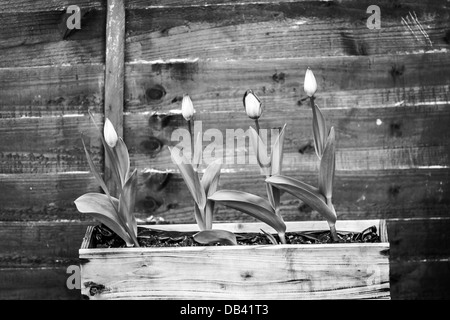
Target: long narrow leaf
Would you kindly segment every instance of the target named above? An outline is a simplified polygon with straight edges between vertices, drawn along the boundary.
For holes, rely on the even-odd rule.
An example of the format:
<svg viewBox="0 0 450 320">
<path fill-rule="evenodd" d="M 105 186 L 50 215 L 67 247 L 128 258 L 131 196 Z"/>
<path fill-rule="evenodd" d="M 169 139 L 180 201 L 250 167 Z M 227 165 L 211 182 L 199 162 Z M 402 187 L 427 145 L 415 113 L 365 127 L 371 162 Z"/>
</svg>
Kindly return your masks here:
<svg viewBox="0 0 450 320">
<path fill-rule="evenodd" d="M 271 175 L 281 175 L 282 171 L 283 152 L 284 140 L 286 124 L 285 124 L 276 139 L 272 147 L 271 158 Z"/>
<path fill-rule="evenodd" d="M 335 134 L 334 127 L 331 127 L 329 135 L 326 143 L 324 152 L 322 158 L 320 162 L 319 179 L 319 189 L 322 194 L 328 199 L 332 197 L 332 190 L 335 171 Z"/>
<path fill-rule="evenodd" d="M 220 159 L 218 159 L 208 165 L 202 177 L 201 182 L 203 188 L 207 197 L 211 195 L 217 191 L 218 185 L 220 177 L 220 173 L 222 164 Z M 206 201 L 205 216 L 205 229 L 212 229 L 212 223 L 214 208 L 214 202 L 209 200 Z"/>
<path fill-rule="evenodd" d="M 205 229 L 212 229 L 212 224 L 213 216 L 214 212 L 215 202 L 210 200 L 207 200 L 205 210 Z"/>
<path fill-rule="evenodd" d="M 317 156 L 318 156 L 320 160 L 322 157 L 325 145 L 326 137 L 326 122 L 324 117 L 321 111 L 317 105 L 318 104 L 316 104 L 312 102 L 313 116 L 313 127 L 314 143 Z"/>
<path fill-rule="evenodd" d="M 75 204 L 79 212 L 88 214 L 107 226 L 126 242 L 127 246 L 133 246 L 133 241 L 128 233 L 121 224 L 114 207 L 106 195 L 98 193 L 86 193 L 75 200 Z M 118 207 L 119 200 L 115 198 L 112 198 L 114 203 Z"/>
<path fill-rule="evenodd" d="M 195 172 L 192 165 L 188 159 L 183 155 L 180 156 L 180 149 L 176 147 L 170 148 L 169 148 L 173 162 L 177 165 L 184 180 L 195 202 L 196 202 L 200 209 L 204 209 L 206 204 L 206 195 L 204 190 L 199 180 L 197 172 Z M 178 154 L 174 153 L 178 151 Z M 179 157 L 178 159 L 175 157 Z"/>
<path fill-rule="evenodd" d="M 267 151 L 267 147 L 254 128 L 250 127 L 249 132 L 250 142 L 257 158 L 258 163 L 261 169 L 266 175 L 270 175 L 270 158 Z"/>
<path fill-rule="evenodd" d="M 220 177 L 221 168 L 222 166 L 221 159 L 218 159 L 213 162 L 209 164 L 204 173 L 201 180 L 201 183 L 205 191 L 206 196 L 209 196 L 216 192 L 218 185 Z"/>
<path fill-rule="evenodd" d="M 126 145 L 121 137 L 120 136 L 116 145 L 113 149 L 113 151 L 115 154 L 117 161 L 118 169 L 121 181 L 122 187 L 128 179 L 129 175 L 130 165 L 130 160 L 128 150 Z"/>
<path fill-rule="evenodd" d="M 196 222 L 199 227 L 200 230 L 204 230 L 208 228 L 206 228 L 205 217 L 205 212 L 198 207 L 197 203 L 194 203 L 194 211 Z"/>
<path fill-rule="evenodd" d="M 119 200 L 119 217 L 124 224 L 125 224 L 125 228 L 129 233 L 136 246 L 139 246 L 137 239 L 137 225 L 134 213 L 136 192 L 137 190 L 137 169 L 135 169 L 128 179 L 123 187 Z"/>
<path fill-rule="evenodd" d="M 220 243 L 230 245 L 237 245 L 237 240 L 235 234 L 231 232 L 224 230 L 203 230 L 194 235 L 193 237 L 196 242 L 203 244 L 211 244 Z"/>
<path fill-rule="evenodd" d="M 89 114 L 94 125 L 99 133 L 105 151 L 111 161 L 112 166 L 111 171 L 111 175 L 113 178 L 116 185 L 121 189 L 122 185 L 122 183 L 120 177 L 120 173 L 118 168 L 118 164 L 113 160 L 115 158 L 115 154 L 106 142 L 104 138 L 102 130 L 100 129 L 95 121 L 94 117 L 90 111 L 89 110 Z"/>
<path fill-rule="evenodd" d="M 273 176 L 265 180 L 266 182 L 290 193 L 298 198 L 307 204 L 312 208 L 320 213 L 328 222 L 335 223 L 336 221 L 336 214 L 327 206 L 326 201 L 324 197 L 317 188 L 292 178 L 283 176 Z"/>
<path fill-rule="evenodd" d="M 86 156 L 90 169 L 94 176 L 96 180 L 100 186 L 107 196 L 111 196 L 110 195 L 109 191 L 103 179 L 100 174 L 96 168 L 90 155 L 86 147 L 84 140 L 82 138 L 82 142 Z"/>
<path fill-rule="evenodd" d="M 268 224 L 278 232 L 284 234 L 286 226 L 283 220 L 275 214 L 274 210 L 269 202 L 263 198 L 249 193 L 239 191 L 227 190 L 219 190 L 211 196 L 208 199 L 232 208 L 239 210 L 252 216 Z"/>
<path fill-rule="evenodd" d="M 201 132 L 198 132 L 196 141 L 194 146 L 192 146 L 193 150 L 193 165 L 196 166 L 197 169 L 201 163 L 202 159 L 202 137 Z"/>
</svg>

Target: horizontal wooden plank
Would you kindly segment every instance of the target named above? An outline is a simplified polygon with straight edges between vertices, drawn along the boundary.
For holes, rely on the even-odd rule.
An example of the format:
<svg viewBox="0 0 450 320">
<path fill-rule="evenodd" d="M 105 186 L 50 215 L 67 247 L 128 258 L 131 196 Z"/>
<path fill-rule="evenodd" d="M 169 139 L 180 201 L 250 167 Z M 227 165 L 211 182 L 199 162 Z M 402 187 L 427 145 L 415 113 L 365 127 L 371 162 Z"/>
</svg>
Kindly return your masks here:
<svg viewBox="0 0 450 320">
<path fill-rule="evenodd" d="M 23 46 L 18 46 L 0 50 L 0 68 L 26 67 L 41 66 L 53 66 L 65 64 L 100 64 L 104 63 L 105 42 L 98 39 L 91 39 L 87 40 L 83 40 L 63 41 L 47 43 L 40 43 L 32 45 L 26 47 L 26 51 Z"/>
<path fill-rule="evenodd" d="M 344 170 L 358 170 L 408 168 L 438 165 L 445 166 L 449 163 L 447 128 L 450 120 L 450 109 L 445 105 L 424 105 L 407 107 L 375 108 L 327 109 L 322 111 L 330 127 L 334 125 L 337 136 L 337 167 Z M 174 169 L 167 146 L 177 145 L 180 141 L 179 133 L 187 132 L 186 122 L 180 114 L 149 112 L 127 114 L 124 120 L 125 140 L 130 150 L 134 166 L 159 170 Z M 317 162 L 314 153 L 312 137 L 312 113 L 308 106 L 276 110 L 265 110 L 260 122 L 263 129 L 280 128 L 285 122 L 287 125 L 284 148 L 286 156 L 284 161 L 286 169 L 316 170 Z M 248 155 L 252 149 L 248 147 L 248 139 L 241 139 L 242 146 L 235 142 L 235 150 L 232 146 L 234 136 L 240 137 L 238 129 L 244 133 L 253 123 L 245 114 L 242 107 L 237 107 L 235 112 L 207 111 L 195 114 L 196 120 L 201 122 L 194 126 L 196 132 L 203 132 L 203 148 L 207 147 L 213 140 L 208 134 L 217 135 L 221 133 L 222 137 L 214 141 L 215 145 L 223 148 L 224 163 L 238 163 L 232 158 L 238 155 Z"/>
<path fill-rule="evenodd" d="M 10 48 L 23 46 L 22 48 L 36 44 L 43 43 L 50 43 L 68 40 L 80 40 L 97 39 L 100 43 L 105 33 L 106 13 L 101 10 L 86 9 L 80 6 L 80 23 L 81 29 L 69 30 L 66 23 L 71 14 L 66 14 L 64 10 L 58 11 L 18 12 L 4 12 L 0 11 L 0 18 L 4 24 L 3 31 L 0 35 L 0 50 Z"/>
<path fill-rule="evenodd" d="M 422 300 L 448 300 L 450 297 L 450 293 L 448 289 L 450 286 L 450 262 L 448 258 L 443 260 L 404 261 L 391 263 L 390 268 L 391 299 Z"/>
<path fill-rule="evenodd" d="M 91 173 L 87 172 L 75 172 L 70 173 L 48 174 L 0 174 L 0 201 L 1 205 L 0 210 L 0 216 L 2 216 L 2 220 L 9 220 L 17 215 L 16 219 L 28 219 L 35 214 L 43 213 L 54 219 L 62 219 L 73 218 L 73 214 L 75 207 L 73 201 L 86 192 L 98 192 L 100 189 Z M 35 219 L 40 219 L 37 215 Z"/>
<path fill-rule="evenodd" d="M 57 11 L 65 11 L 69 6 L 75 3 L 71 0 L 54 0 L 50 1 L 46 0 L 37 0 L 33 1 L 25 0 L 5 0 L 0 3 L 0 12 L 6 12 L 10 13 L 19 12 L 34 12 Z M 75 4 L 81 8 L 92 8 L 99 9 L 105 7 L 104 1 L 96 0 L 77 0 Z"/>
<path fill-rule="evenodd" d="M 446 6 L 434 11 L 432 19 L 422 8 L 417 8 L 418 19 L 426 28 L 427 35 L 412 33 L 402 22 L 401 18 L 407 15 L 411 7 L 380 7 L 383 13 L 382 28 L 378 30 L 369 30 L 365 24 L 368 17 L 365 5 L 349 7 L 331 2 L 326 4 L 317 2 L 299 2 L 268 5 L 260 4 L 251 4 L 231 7 L 223 6 L 168 8 L 156 8 L 149 11 L 145 9 L 127 10 L 127 42 L 126 57 L 127 61 L 197 58 L 222 59 L 270 58 L 275 56 L 281 58 L 290 58 L 302 56 L 368 55 L 427 50 L 431 47 L 435 49 L 450 48 L 445 36 L 448 31 Z"/>
<path fill-rule="evenodd" d="M 342 108 L 392 106 L 396 104 L 412 105 L 424 103 L 450 101 L 449 85 L 450 81 L 449 75 L 445 71 L 449 65 L 448 53 L 435 53 L 422 54 L 376 56 L 338 57 L 325 57 L 286 59 L 246 60 L 213 62 L 202 60 L 187 62 L 157 63 L 147 64 L 126 64 L 125 108 L 126 112 L 137 112 L 149 110 L 164 111 L 179 108 L 182 93 L 189 93 L 198 112 L 225 110 L 240 110 L 243 92 L 248 88 L 252 88 L 261 98 L 267 111 L 273 108 L 292 110 L 309 104 L 304 101 L 303 82 L 305 70 L 309 65 L 314 71 L 319 85 L 318 102 L 321 108 Z M 1 117 L 10 117 L 26 115 L 31 116 L 65 111 L 76 112 L 83 105 L 97 106 L 103 102 L 104 64 L 78 64 L 72 65 L 23 68 L 0 68 L 0 87 L 2 91 Z"/>
<path fill-rule="evenodd" d="M 63 267 L 53 268 L 40 267 L 42 268 L 0 268 L 0 300 L 80 300 L 80 290 L 68 290 L 66 282 L 70 274 L 67 273 L 67 266 Z"/>
<path fill-rule="evenodd" d="M 88 108 L 94 111 L 103 111 L 104 83 L 104 64 L 80 64 L 76 65 L 18 68 L 6 68 L 0 69 L 1 108 L 0 113 L 0 118 L 19 118 L 23 116 L 33 117 L 85 113 Z"/>
<path fill-rule="evenodd" d="M 441 101 L 450 101 L 450 76 L 445 71 L 449 66 L 449 52 L 436 52 L 423 54 L 338 57 L 305 57 L 289 59 L 235 60 L 229 61 L 183 60 L 177 61 L 128 64 L 126 68 L 125 81 L 125 107 L 128 112 L 146 111 L 150 108 L 156 111 L 166 111 L 179 108 L 183 93 L 189 93 L 198 113 L 228 110 L 242 111 L 242 96 L 247 89 L 253 89 L 262 100 L 265 112 L 272 109 L 293 111 L 308 105 L 307 101 L 300 101 L 306 96 L 303 90 L 304 73 L 307 67 L 311 67 L 315 74 L 318 83 L 317 102 L 320 108 L 391 107 L 397 104 L 411 105 Z"/>
<path fill-rule="evenodd" d="M 89 171 L 89 167 L 81 139 L 83 139 L 98 169 L 102 170 L 102 162 L 103 148 L 100 138 L 100 134 L 96 129 L 88 115 L 78 114 L 56 116 L 11 118 L 0 119 L 0 135 L 2 139 L 0 143 L 0 173 L 6 174 L 47 173 L 53 173 L 77 171 Z M 96 123 L 103 123 L 102 114 L 95 114 Z"/>
<path fill-rule="evenodd" d="M 260 0 L 256 2 L 253 0 L 242 0 L 238 2 L 227 0 L 154 0 L 149 4 L 147 0 L 129 0 L 127 3 L 127 8 L 132 9 L 148 9 L 164 7 L 185 7 L 196 6 L 200 7 L 205 6 L 222 6 L 226 5 L 231 6 L 237 6 L 250 4 L 254 3 L 263 4 L 295 3 L 306 2 L 312 3 L 329 2 L 333 2 L 334 5 L 338 4 L 348 6 L 369 6 L 374 2 L 370 0 L 341 0 L 337 1 L 309 0 Z M 376 5 L 393 6 L 391 7 L 406 6 L 416 8 L 435 8 L 433 7 L 442 8 L 442 0 L 431 0 L 426 2 L 418 0 L 402 0 L 400 4 L 394 4 L 389 0 L 379 0 Z M 333 5 L 329 3 L 321 3 L 321 5 L 328 6 Z"/>
<path fill-rule="evenodd" d="M 340 171 L 336 173 L 334 188 L 334 203 L 339 219 L 362 219 L 446 216 L 450 205 L 448 194 L 450 170 L 446 169 L 411 169 L 403 170 L 357 171 L 359 172 Z M 136 210 L 143 220 L 149 213 L 163 218 L 167 221 L 186 223 L 195 223 L 193 201 L 182 179 L 178 174 L 149 172 L 141 174 L 139 180 Z M 234 174 L 222 173 L 219 189 L 241 190 L 266 197 L 264 177 L 255 172 L 242 171 Z M 292 196 L 285 194 L 282 198 L 282 214 L 286 221 L 322 219 L 317 213 Z M 215 210 L 214 221 L 255 221 L 252 217 L 234 210 L 219 205 Z M 307 173 L 299 171 L 287 173 L 291 176 L 313 185 L 317 185 L 317 174 Z"/>
<path fill-rule="evenodd" d="M 450 117 L 450 109 L 445 105 L 423 105 L 417 106 L 384 108 L 338 109 L 322 110 L 330 126 L 334 125 L 337 135 L 337 170 L 369 170 L 447 166 L 450 162 L 449 134 L 447 128 Z M 103 150 L 99 137 L 92 122 L 87 115 L 74 113 L 50 116 L 11 118 L 0 119 L 0 133 L 3 138 L 0 142 L 0 172 L 5 174 L 50 173 L 77 171 L 89 171 L 81 140 L 81 133 L 95 162 L 101 170 Z M 184 129 L 187 134 L 186 123 L 180 114 L 160 114 L 150 111 L 142 113 L 133 113 L 125 115 L 125 140 L 130 151 L 133 166 L 140 170 L 153 169 L 159 170 L 174 169 L 167 146 L 177 145 L 180 141 L 175 134 L 177 129 Z M 280 119 L 287 119 L 287 129 L 284 148 L 285 152 L 284 167 L 288 170 L 316 171 L 318 162 L 314 152 L 311 127 L 312 117 L 309 107 L 303 106 L 300 112 L 292 110 L 267 110 L 261 120 L 262 128 L 278 128 L 283 124 Z M 212 129 L 220 130 L 224 141 L 216 140 L 216 146 L 222 146 L 226 170 L 241 170 L 250 160 L 244 162 L 237 162 L 237 155 L 254 158 L 252 149 L 248 145 L 248 139 L 241 139 L 245 144 L 232 147 L 231 141 L 240 128 L 244 133 L 252 123 L 241 109 L 233 113 L 218 112 L 197 114 L 197 119 L 203 122 L 194 128 L 204 133 L 203 149 L 211 143 L 211 139 L 208 135 Z M 103 120 L 100 114 L 96 114 L 96 122 L 100 124 Z M 254 160 L 248 168 L 252 171 L 256 164 Z"/>
<path fill-rule="evenodd" d="M 0 246 L 0 268 L 13 267 L 36 267 L 40 265 L 51 266 L 59 266 L 75 262 L 80 247 L 85 233 L 88 226 L 97 224 L 97 222 L 90 221 L 70 220 L 60 220 L 58 221 L 0 221 L 0 239 L 2 239 Z"/>
<path fill-rule="evenodd" d="M 193 294 L 199 299 L 335 299 L 389 298 L 389 260 L 386 254 L 389 245 L 385 243 L 361 244 L 356 244 L 249 246 L 239 246 L 170 248 L 80 249 L 82 285 L 82 293 L 92 299 L 192 299 Z M 105 289 L 93 293 L 91 287 L 101 286 Z M 378 278 L 374 282 L 369 282 L 376 269 Z"/>
<path fill-rule="evenodd" d="M 148 0 L 129 0 L 126 4 L 126 9 L 148 9 L 164 7 L 217 6 L 221 6 L 225 5 L 234 6 L 244 5 L 256 2 L 253 0 L 242 0 L 238 2 L 234 2 L 229 0 L 153 0 L 150 4 Z M 5 0 L 0 3 L 0 11 L 7 12 L 26 12 L 63 10 L 74 3 L 70 0 L 54 0 L 50 1 L 44 0 L 36 0 L 31 3 L 29 0 Z M 400 3 L 404 6 L 410 6 L 413 8 L 442 8 L 442 0 L 432 0 L 424 2 L 419 0 L 404 0 Z M 77 5 L 84 8 L 104 8 L 104 2 L 93 0 L 78 0 Z M 256 3 L 265 4 L 273 4 L 293 2 L 320 2 L 324 0 L 260 0 Z M 354 4 L 368 6 L 372 4 L 371 0 L 340 0 L 336 3 L 348 5 Z M 378 0 L 377 5 L 390 5 L 396 7 L 390 0 Z"/>
<path fill-rule="evenodd" d="M 425 219 L 418 219 L 412 218 L 408 219 L 396 219 L 388 220 L 387 224 L 388 236 L 391 247 L 391 261 L 416 261 L 426 259 L 431 261 L 450 258 L 450 234 L 448 231 L 450 227 L 450 218 L 446 215 L 445 217 Z"/>
</svg>

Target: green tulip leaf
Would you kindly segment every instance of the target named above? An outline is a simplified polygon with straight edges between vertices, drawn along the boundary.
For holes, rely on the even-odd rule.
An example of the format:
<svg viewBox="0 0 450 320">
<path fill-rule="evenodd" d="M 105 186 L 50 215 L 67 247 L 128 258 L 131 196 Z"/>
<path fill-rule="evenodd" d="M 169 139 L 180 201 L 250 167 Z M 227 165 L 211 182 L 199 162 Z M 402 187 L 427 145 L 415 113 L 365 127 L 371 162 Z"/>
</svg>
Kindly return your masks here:
<svg viewBox="0 0 450 320">
<path fill-rule="evenodd" d="M 270 157 L 268 156 L 267 147 L 266 145 L 253 127 L 250 127 L 249 132 L 250 142 L 257 158 L 258 163 L 261 168 L 262 169 L 266 169 L 262 171 L 266 171 L 270 172 Z"/>
<path fill-rule="evenodd" d="M 333 183 L 335 172 L 335 153 L 336 149 L 335 144 L 335 134 L 334 127 L 331 127 L 330 131 L 325 147 L 322 158 L 320 162 L 319 181 L 319 190 L 327 199 L 331 199 L 332 195 L 332 191 Z"/>
<path fill-rule="evenodd" d="M 266 182 L 272 185 L 293 195 L 303 201 L 313 209 L 317 211 L 330 223 L 335 223 L 337 218 L 335 213 L 328 207 L 325 199 L 318 189 L 314 187 L 295 179 L 289 177 L 281 176 L 273 176 L 265 180 Z"/>
<path fill-rule="evenodd" d="M 79 212 L 89 214 L 96 219 L 107 226 L 126 242 L 127 246 L 133 246 L 134 243 L 127 231 L 123 227 L 118 217 L 114 206 L 111 202 L 107 195 L 98 193 L 86 193 L 75 200 L 75 204 Z M 119 205 L 119 200 L 115 198 L 110 197 L 117 208 Z"/>
<path fill-rule="evenodd" d="M 129 233 L 136 246 L 139 246 L 137 239 L 137 224 L 134 213 L 136 193 L 137 191 L 137 169 L 135 169 L 128 179 L 123 187 L 122 191 L 119 198 L 119 217 L 124 225 L 124 227 Z"/>
<path fill-rule="evenodd" d="M 184 181 L 188 188 L 194 200 L 197 204 L 199 208 L 203 210 L 206 204 L 206 196 L 204 188 L 202 186 L 197 173 L 188 159 L 184 155 L 180 155 L 181 150 L 177 147 L 169 148 L 171 155 L 172 159 L 179 169 Z"/>
<path fill-rule="evenodd" d="M 210 230 L 204 230 L 197 233 L 193 236 L 194 240 L 199 243 L 202 244 L 212 244 L 219 243 L 229 245 L 237 245 L 237 240 L 235 234 L 231 232 L 224 230 L 217 230 L 214 229 Z"/>
<path fill-rule="evenodd" d="M 317 105 L 312 102 L 313 106 L 312 105 L 313 113 L 313 126 L 314 144 L 317 156 L 320 160 L 323 154 L 326 138 L 326 131 L 327 133 L 326 125 L 326 121 L 321 111 Z"/>
<path fill-rule="evenodd" d="M 286 228 L 284 221 L 280 217 L 276 215 L 272 206 L 267 200 L 258 196 L 245 192 L 230 190 L 219 190 L 211 196 L 208 199 L 248 214 L 269 225 L 279 233 L 284 235 Z"/>
</svg>

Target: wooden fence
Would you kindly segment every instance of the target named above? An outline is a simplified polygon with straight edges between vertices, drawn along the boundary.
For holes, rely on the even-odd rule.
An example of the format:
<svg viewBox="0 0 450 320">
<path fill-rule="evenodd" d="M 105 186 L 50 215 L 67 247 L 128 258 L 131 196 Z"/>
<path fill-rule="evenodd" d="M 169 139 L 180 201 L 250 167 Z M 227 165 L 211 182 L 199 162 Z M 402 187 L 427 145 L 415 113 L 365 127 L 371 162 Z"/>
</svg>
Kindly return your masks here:
<svg viewBox="0 0 450 320">
<path fill-rule="evenodd" d="M 284 173 L 316 184 L 317 163 L 313 148 L 310 107 L 302 101 L 304 72 L 309 65 L 318 79 L 317 101 L 329 123 L 336 127 L 337 139 L 337 166 L 334 200 L 339 219 L 387 219 L 391 250 L 391 294 L 393 299 L 450 299 L 450 116 L 450 8 L 447 1 L 388 0 L 293 1 L 157 0 L 153 1 L 135 0 L 122 1 L 66 0 L 1 0 L 0 8 L 0 198 L 0 299 L 78 299 L 80 292 L 66 288 L 67 266 L 78 263 L 78 252 L 86 227 L 96 222 L 77 212 L 73 201 L 85 192 L 99 190 L 86 162 L 81 140 L 82 134 L 97 166 L 107 168 L 100 141 L 89 118 L 89 109 L 100 124 L 106 115 L 111 118 L 123 135 L 130 152 L 132 164 L 139 172 L 137 216 L 142 222 L 156 216 L 170 222 L 193 223 L 193 203 L 181 178 L 171 161 L 167 146 L 178 144 L 170 138 L 175 129 L 187 127 L 179 112 L 182 95 L 189 92 L 196 109 L 196 120 L 202 121 L 204 129 L 246 129 L 252 124 L 243 111 L 242 97 L 246 89 L 252 89 L 264 100 L 262 127 L 275 128 L 287 123 L 285 146 Z M 219 186 L 265 195 L 263 180 L 256 166 L 226 164 Z M 321 219 L 317 213 L 288 195 L 283 195 L 282 202 L 285 221 Z M 68 30 L 66 7 L 77 4 L 81 9 L 81 30 Z M 215 214 L 216 221 L 254 221 L 249 217 L 221 206 Z M 369 29 L 366 24 L 370 4 L 381 8 L 381 29 Z"/>
</svg>

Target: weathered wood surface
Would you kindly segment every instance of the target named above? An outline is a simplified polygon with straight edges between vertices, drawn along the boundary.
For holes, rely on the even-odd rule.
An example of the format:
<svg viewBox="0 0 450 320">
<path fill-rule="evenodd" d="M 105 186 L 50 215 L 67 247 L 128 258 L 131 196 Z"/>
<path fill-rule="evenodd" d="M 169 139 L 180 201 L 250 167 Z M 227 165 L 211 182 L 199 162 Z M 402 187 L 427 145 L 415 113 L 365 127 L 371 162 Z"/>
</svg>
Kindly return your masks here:
<svg viewBox="0 0 450 320">
<path fill-rule="evenodd" d="M 107 0 L 106 52 L 105 71 L 105 97 L 104 114 L 111 122 L 119 137 L 123 137 L 123 119 L 124 83 L 124 64 L 125 42 L 125 6 L 123 0 Z M 105 162 L 104 171 L 106 184 L 112 195 L 118 197 L 117 190 L 118 187 L 115 183 L 113 177 L 113 168 L 112 159 L 105 152 Z"/>
<path fill-rule="evenodd" d="M 15 297 L 23 299 L 74 299 L 79 298 L 80 291 L 67 289 L 64 284 L 67 279 L 66 268 L 72 264 L 77 264 L 78 250 L 89 223 L 64 222 L 34 223 L 27 223 L 21 232 L 30 234 L 27 241 L 22 241 L 22 235 L 17 230 L 17 222 L 2 222 L 0 230 L 2 230 L 2 239 L 9 239 L 2 242 L 3 246 L 0 251 L 7 253 L 0 258 L 2 275 L 0 279 L 1 299 L 10 299 Z M 392 299 L 450 299 L 448 288 L 450 245 L 447 230 L 450 226 L 450 218 L 436 218 L 434 219 L 396 219 L 387 221 L 390 244 L 390 283 Z M 55 241 L 49 247 L 45 239 L 51 238 L 56 231 L 55 239 L 64 235 L 65 240 L 61 242 Z M 49 272 L 51 272 L 54 286 L 45 285 Z M 16 250 L 20 252 L 21 258 L 13 255 Z M 12 243 L 12 248 L 8 249 L 7 242 Z M 71 241 L 78 246 L 67 245 Z M 19 268 L 22 260 L 24 268 Z M 50 271 L 56 269 L 60 271 Z M 5 279 L 14 279 L 10 281 Z"/>
<path fill-rule="evenodd" d="M 389 222 L 391 245 L 391 298 L 449 298 L 449 244 L 446 236 L 449 199 L 448 105 L 450 101 L 449 54 L 449 9 L 445 0 L 376 1 L 381 9 L 382 30 L 367 30 L 365 9 L 374 3 L 368 0 L 318 1 L 276 1 L 172 0 L 125 0 L 126 18 L 124 128 L 133 163 L 139 170 L 138 218 L 145 221 L 151 214 L 175 222 L 193 222 L 192 202 L 182 180 L 169 160 L 166 148 L 175 129 L 185 127 L 185 122 L 174 111 L 180 109 L 180 97 L 187 91 L 192 97 L 197 111 L 196 118 L 204 121 L 204 128 L 247 128 L 250 123 L 243 113 L 242 94 L 248 88 L 254 89 L 265 102 L 262 126 L 279 127 L 283 118 L 288 122 L 285 163 L 286 173 L 316 185 L 316 163 L 312 145 L 309 107 L 301 102 L 304 70 L 308 66 L 312 67 L 319 83 L 318 102 L 328 120 L 338 131 L 336 197 L 338 216 L 343 219 L 399 218 Z M 103 121 L 106 26 L 106 1 L 81 0 L 76 3 L 64 0 L 2 0 L 0 4 L 0 17 L 3 23 L 0 38 L 0 218 L 2 222 L 0 260 L 1 269 L 0 284 L 1 298 L 74 298 L 74 292 L 65 288 L 65 265 L 72 264 L 89 218 L 76 212 L 72 201 L 84 192 L 99 191 L 84 158 L 80 136 L 81 131 L 99 169 L 104 163 L 100 142 L 87 115 L 88 110 L 94 111 L 98 124 Z M 240 172 L 238 166 L 226 165 L 221 187 L 246 190 L 264 196 L 263 180 L 254 167 Z M 282 203 L 287 220 L 321 219 L 317 214 L 285 194 Z M 417 40 L 400 21 L 410 12 L 415 12 L 434 46 L 421 36 Z M 73 3 L 81 7 L 83 29 L 65 33 L 66 8 Z M 219 206 L 216 216 L 217 221 L 254 221 L 247 216 Z M 27 221 L 19 233 L 20 221 Z"/>
<path fill-rule="evenodd" d="M 372 244 L 289 245 L 269 246 L 243 246 L 172 248 L 93 249 L 87 248 L 80 248 L 82 287 L 82 294 L 91 299 L 259 299 L 378 299 L 389 298 L 389 242 Z M 235 226 L 227 224 L 216 226 L 226 230 L 257 230 L 261 226 Z M 310 222 L 288 224 L 288 229 L 292 231 L 304 231 L 310 229 Z M 380 226 L 380 221 L 369 221 L 365 226 L 352 223 L 347 227 L 344 221 L 340 221 L 340 228 L 347 231 L 354 227 L 365 227 L 375 224 Z M 92 287 L 103 287 L 97 293 L 93 293 Z M 312 228 L 318 228 L 314 223 Z"/>
</svg>

